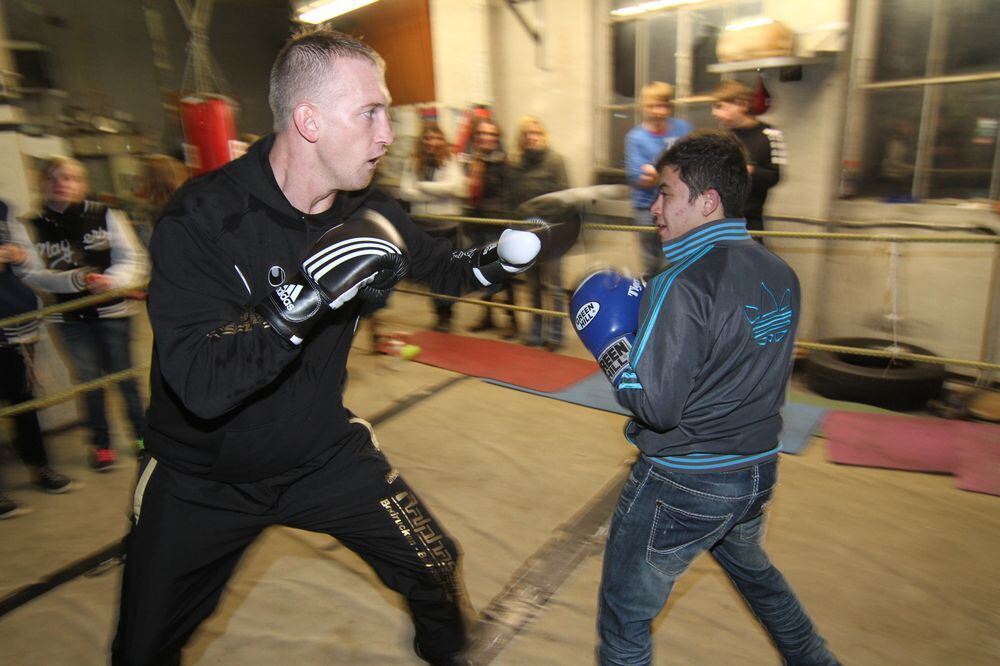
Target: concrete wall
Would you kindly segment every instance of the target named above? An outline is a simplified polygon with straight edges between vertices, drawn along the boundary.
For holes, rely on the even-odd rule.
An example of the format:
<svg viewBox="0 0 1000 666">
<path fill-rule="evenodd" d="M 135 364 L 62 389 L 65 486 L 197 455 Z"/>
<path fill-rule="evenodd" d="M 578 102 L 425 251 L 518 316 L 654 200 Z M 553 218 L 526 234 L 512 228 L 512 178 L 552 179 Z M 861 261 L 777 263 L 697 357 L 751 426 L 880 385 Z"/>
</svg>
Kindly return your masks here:
<svg viewBox="0 0 1000 666">
<path fill-rule="evenodd" d="M 593 24 L 590 3 L 573 0 L 546 0 L 541 3 L 524 3 L 518 8 L 541 35 L 541 42 L 537 46 L 505 3 L 495 3 L 491 30 L 495 31 L 494 63 L 499 117 L 506 136 L 513 136 L 519 116 L 530 115 L 540 118 L 550 133 L 550 146 L 565 158 L 571 186 L 590 185 L 593 160 L 593 38 Z"/>
</svg>

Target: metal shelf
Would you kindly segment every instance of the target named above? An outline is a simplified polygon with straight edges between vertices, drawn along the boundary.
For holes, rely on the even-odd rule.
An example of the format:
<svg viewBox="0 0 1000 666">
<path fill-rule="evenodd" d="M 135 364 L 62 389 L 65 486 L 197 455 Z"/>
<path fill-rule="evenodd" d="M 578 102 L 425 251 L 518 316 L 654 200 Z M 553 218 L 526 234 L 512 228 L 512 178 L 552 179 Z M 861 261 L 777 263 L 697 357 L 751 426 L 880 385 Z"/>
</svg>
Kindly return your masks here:
<svg viewBox="0 0 1000 666">
<path fill-rule="evenodd" d="M 782 56 L 763 58 L 753 60 L 711 64 L 707 66 L 707 70 L 712 73 L 724 73 L 742 71 L 750 71 L 762 69 L 770 69 L 821 64 L 830 62 L 835 58 L 832 56 L 810 57 Z"/>
</svg>

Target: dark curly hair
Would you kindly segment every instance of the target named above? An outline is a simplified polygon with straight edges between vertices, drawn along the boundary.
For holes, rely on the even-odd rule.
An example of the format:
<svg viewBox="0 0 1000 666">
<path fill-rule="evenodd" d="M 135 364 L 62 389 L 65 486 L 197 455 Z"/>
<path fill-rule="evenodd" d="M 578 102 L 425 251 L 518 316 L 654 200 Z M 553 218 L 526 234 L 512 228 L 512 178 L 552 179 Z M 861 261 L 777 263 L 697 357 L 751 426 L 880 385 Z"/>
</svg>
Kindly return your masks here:
<svg viewBox="0 0 1000 666">
<path fill-rule="evenodd" d="M 677 168 L 680 178 L 689 189 L 690 201 L 711 188 L 716 190 L 720 197 L 726 217 L 740 217 L 750 188 L 750 183 L 745 150 L 742 144 L 731 132 L 706 130 L 693 133 L 678 141 L 657 160 L 656 169 L 659 173 L 666 167 Z"/>
</svg>

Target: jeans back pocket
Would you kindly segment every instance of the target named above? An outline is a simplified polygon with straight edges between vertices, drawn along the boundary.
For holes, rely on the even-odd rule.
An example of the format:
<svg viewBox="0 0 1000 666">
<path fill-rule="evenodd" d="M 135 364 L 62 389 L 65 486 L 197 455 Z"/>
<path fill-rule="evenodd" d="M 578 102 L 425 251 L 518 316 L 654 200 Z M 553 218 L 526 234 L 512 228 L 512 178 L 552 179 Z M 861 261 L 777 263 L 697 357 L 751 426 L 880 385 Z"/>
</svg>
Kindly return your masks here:
<svg viewBox="0 0 1000 666">
<path fill-rule="evenodd" d="M 650 565 L 667 575 L 676 577 L 685 571 L 697 555 L 709 548 L 722 538 L 733 514 L 717 515 L 709 515 L 697 513 L 674 506 L 657 499 L 654 519 L 647 549 L 646 560 Z"/>
</svg>

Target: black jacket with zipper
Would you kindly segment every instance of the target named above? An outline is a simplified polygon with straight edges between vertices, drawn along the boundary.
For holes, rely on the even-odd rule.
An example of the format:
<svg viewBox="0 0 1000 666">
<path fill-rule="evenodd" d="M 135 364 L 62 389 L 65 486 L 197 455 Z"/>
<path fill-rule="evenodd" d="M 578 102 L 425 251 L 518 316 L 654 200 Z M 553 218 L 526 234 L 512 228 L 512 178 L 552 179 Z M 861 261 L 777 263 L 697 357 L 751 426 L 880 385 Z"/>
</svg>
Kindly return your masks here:
<svg viewBox="0 0 1000 666">
<path fill-rule="evenodd" d="M 455 252 L 448 243 L 433 239 L 417 228 L 394 199 L 377 189 L 338 193 L 329 212 L 305 216 L 288 202 L 276 183 L 268 159 L 274 136 L 258 141 L 243 157 L 182 187 L 166 207 L 150 242 L 153 267 L 148 306 L 154 337 L 146 449 L 161 462 L 189 474 L 226 482 L 252 481 L 276 475 L 299 466 L 335 446 L 348 434 L 349 414 L 343 403 L 347 359 L 363 303 L 358 298 L 327 314 L 300 346 L 294 346 L 263 323 L 254 310 L 256 304 L 298 272 L 303 257 L 325 230 L 352 220 L 363 208 L 372 208 L 388 219 L 401 233 L 411 259 L 410 278 L 427 283 L 433 290 L 456 295 L 477 285 L 467 253 Z"/>
</svg>

